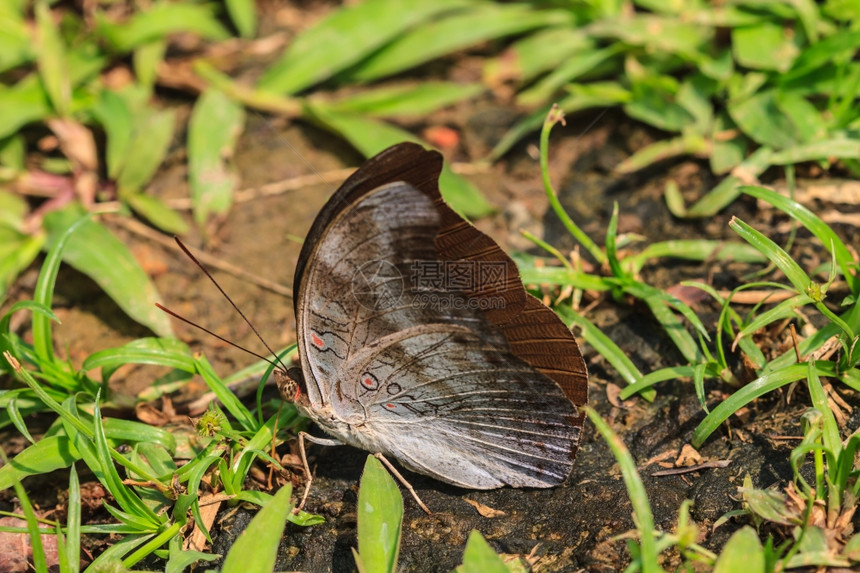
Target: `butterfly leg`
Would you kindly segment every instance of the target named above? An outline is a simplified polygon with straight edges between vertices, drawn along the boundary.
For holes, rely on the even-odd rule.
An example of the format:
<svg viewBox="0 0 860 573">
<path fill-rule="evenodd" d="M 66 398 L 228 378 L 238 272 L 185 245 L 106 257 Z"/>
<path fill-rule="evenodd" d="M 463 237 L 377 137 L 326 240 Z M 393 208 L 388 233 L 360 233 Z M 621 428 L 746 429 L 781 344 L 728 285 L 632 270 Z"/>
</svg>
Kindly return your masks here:
<svg viewBox="0 0 860 573">
<path fill-rule="evenodd" d="M 334 439 L 319 438 L 302 431 L 298 432 L 299 444 L 299 448 L 306 479 L 305 489 L 301 501 L 296 509 L 301 510 L 303 509 L 310 491 L 313 478 L 307 460 L 305 444 L 305 440 L 319 445 L 330 446 L 337 446 L 344 445 L 341 441 Z"/>
<path fill-rule="evenodd" d="M 401 483 L 411 494 L 421 509 L 430 516 L 434 515 L 432 513 L 422 501 L 413 487 L 400 473 L 380 452 L 373 455 L 384 464 L 391 474 L 395 476 Z"/>
</svg>

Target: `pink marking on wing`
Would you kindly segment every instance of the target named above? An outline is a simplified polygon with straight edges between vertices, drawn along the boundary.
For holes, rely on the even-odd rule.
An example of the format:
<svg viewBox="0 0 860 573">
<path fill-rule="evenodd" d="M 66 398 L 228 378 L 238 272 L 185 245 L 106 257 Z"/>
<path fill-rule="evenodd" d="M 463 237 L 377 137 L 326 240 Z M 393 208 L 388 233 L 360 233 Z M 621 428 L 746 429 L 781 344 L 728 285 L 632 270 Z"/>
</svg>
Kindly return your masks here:
<svg viewBox="0 0 860 573">
<path fill-rule="evenodd" d="M 397 407 L 396 406 L 394 403 L 386 403 L 384 406 L 386 409 L 393 410 Z"/>
<path fill-rule="evenodd" d="M 368 376 L 362 379 L 362 383 L 366 388 L 371 389 L 375 387 L 375 380 Z"/>
<path fill-rule="evenodd" d="M 312 330 L 310 334 L 311 338 L 312 344 L 319 349 L 324 349 L 326 346 L 325 340 Z"/>
</svg>

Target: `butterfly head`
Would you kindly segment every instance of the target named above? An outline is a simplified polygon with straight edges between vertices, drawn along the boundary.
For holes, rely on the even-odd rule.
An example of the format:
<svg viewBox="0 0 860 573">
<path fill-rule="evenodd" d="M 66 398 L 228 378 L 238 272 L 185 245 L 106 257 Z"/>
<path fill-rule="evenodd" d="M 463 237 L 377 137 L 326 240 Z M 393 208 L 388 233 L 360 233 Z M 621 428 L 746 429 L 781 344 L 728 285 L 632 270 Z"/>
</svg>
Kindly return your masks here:
<svg viewBox="0 0 860 573">
<path fill-rule="evenodd" d="M 300 368 L 294 367 L 289 369 L 276 368 L 274 373 L 276 384 L 283 400 L 289 403 L 298 403 L 303 396 L 304 380 L 302 372 Z"/>
</svg>

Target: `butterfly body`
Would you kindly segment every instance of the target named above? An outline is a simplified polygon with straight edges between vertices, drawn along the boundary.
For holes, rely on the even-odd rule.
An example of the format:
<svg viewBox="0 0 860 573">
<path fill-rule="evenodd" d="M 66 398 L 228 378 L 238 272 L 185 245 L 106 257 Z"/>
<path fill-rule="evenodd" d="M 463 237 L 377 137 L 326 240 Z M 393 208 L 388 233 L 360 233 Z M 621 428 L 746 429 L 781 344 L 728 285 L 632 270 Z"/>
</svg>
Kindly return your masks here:
<svg viewBox="0 0 860 573">
<path fill-rule="evenodd" d="M 367 161 L 331 198 L 313 224 L 298 262 L 294 287 L 301 375 L 278 381 L 286 400 L 294 401 L 301 412 L 338 440 L 397 460 L 407 468 L 451 484 L 474 489 L 490 489 L 507 485 L 517 487 L 551 487 L 566 480 L 580 440 L 587 389 L 585 366 L 572 335 L 554 313 L 525 292 L 513 262 L 498 246 L 452 211 L 439 195 L 437 180 L 442 158 L 414 144 L 400 144 Z"/>
</svg>

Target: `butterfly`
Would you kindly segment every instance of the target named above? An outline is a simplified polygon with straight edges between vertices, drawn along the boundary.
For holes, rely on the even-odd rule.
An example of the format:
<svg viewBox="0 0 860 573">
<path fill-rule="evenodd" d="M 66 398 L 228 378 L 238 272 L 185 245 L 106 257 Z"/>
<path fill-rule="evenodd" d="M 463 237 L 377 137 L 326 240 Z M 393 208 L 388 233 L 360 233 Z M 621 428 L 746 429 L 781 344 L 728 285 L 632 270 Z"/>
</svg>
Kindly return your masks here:
<svg viewBox="0 0 860 573">
<path fill-rule="evenodd" d="M 587 370 L 575 338 L 555 313 L 526 291 L 513 261 L 495 242 L 456 213 L 441 197 L 438 180 L 442 167 L 442 155 L 412 143 L 400 143 L 367 160 L 330 198 L 314 221 L 303 246 L 295 272 L 294 295 L 300 367 L 275 372 L 282 397 L 334 438 L 323 443 L 344 443 L 392 459 L 413 471 L 462 488 L 550 487 L 562 484 L 570 473 L 581 438 L 587 394 Z"/>
</svg>

